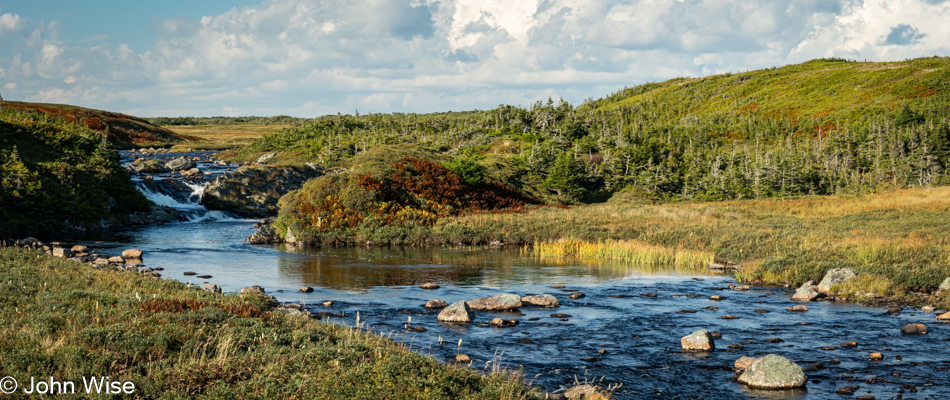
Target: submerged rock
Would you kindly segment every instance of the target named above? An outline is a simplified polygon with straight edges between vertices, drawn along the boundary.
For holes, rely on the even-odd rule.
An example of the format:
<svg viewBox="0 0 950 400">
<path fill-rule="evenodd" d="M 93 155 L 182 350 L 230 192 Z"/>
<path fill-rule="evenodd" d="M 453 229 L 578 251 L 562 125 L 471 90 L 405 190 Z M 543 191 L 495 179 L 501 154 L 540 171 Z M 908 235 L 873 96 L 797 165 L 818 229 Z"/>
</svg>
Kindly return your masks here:
<svg viewBox="0 0 950 400">
<path fill-rule="evenodd" d="M 828 293 L 832 287 L 839 285 L 848 280 L 857 276 L 857 274 L 852 268 L 835 268 L 837 269 L 832 269 L 827 272 L 817 287 L 818 292 Z"/>
<path fill-rule="evenodd" d="M 247 166 L 242 167 L 231 173 L 219 177 L 207 187 L 202 195 L 201 203 L 209 210 L 219 210 L 231 212 L 244 217 L 262 217 L 276 214 L 278 209 L 277 202 L 281 196 L 299 188 L 308 180 L 324 175 L 325 169 L 315 166 L 293 167 Z"/>
<path fill-rule="evenodd" d="M 813 281 L 808 281 L 801 286 L 795 293 L 792 297 L 792 300 L 801 301 L 812 301 L 816 299 L 821 295 L 815 288 Z"/>
<path fill-rule="evenodd" d="M 761 389 L 788 389 L 804 387 L 806 382 L 806 378 L 801 367 L 785 358 L 781 356 L 773 354 L 769 354 L 765 356 L 757 359 L 750 364 L 738 378 L 739 382 L 751 387 Z"/>
<path fill-rule="evenodd" d="M 459 301 L 444 308 L 437 317 L 438 321 L 442 322 L 463 323 L 467 323 L 472 321 L 472 315 L 466 301 Z"/>
<path fill-rule="evenodd" d="M 681 338 L 681 345 L 684 350 L 689 351 L 714 351 L 715 347 L 714 341 L 708 330 L 703 329 Z"/>
<path fill-rule="evenodd" d="M 541 295 L 537 295 L 525 296 L 521 298 L 521 301 L 524 305 L 529 306 L 545 307 L 552 308 L 559 307 L 560 303 L 553 295 L 547 294 L 543 294 Z"/>
<path fill-rule="evenodd" d="M 467 302 L 467 306 L 474 310 L 483 311 L 504 311 L 516 309 L 522 306 L 521 296 L 514 294 L 501 294 L 482 298 L 481 298 Z"/>
</svg>

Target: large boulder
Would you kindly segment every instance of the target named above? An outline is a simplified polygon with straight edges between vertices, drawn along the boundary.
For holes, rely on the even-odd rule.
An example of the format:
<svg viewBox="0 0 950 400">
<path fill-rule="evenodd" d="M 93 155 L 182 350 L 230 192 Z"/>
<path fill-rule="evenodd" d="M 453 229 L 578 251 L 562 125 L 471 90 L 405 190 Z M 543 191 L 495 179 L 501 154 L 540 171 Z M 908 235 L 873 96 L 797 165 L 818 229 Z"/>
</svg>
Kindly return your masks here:
<svg viewBox="0 0 950 400">
<path fill-rule="evenodd" d="M 849 279 L 856 277 L 857 273 L 851 268 L 836 268 L 828 271 L 818 285 L 817 290 L 822 293 L 829 293 L 831 288 L 841 284 Z"/>
<path fill-rule="evenodd" d="M 467 302 L 468 307 L 474 310 L 483 311 L 506 311 L 516 309 L 522 306 L 521 296 L 514 294 L 501 294 L 497 295 L 477 299 Z"/>
<path fill-rule="evenodd" d="M 472 315 L 465 301 L 459 301 L 444 308 L 437 316 L 437 320 L 441 322 L 460 323 L 467 323 L 472 321 Z"/>
<path fill-rule="evenodd" d="M 801 286 L 795 293 L 792 297 L 792 300 L 801 301 L 813 301 L 821 295 L 815 288 L 813 281 L 808 281 Z"/>
<path fill-rule="evenodd" d="M 121 254 L 122 259 L 129 259 L 138 260 L 142 259 L 143 254 L 142 250 L 138 249 L 126 249 L 128 250 L 124 250 Z"/>
<path fill-rule="evenodd" d="M 139 158 L 134 161 L 131 165 L 132 169 L 138 172 L 145 173 L 154 173 L 167 172 L 168 170 L 165 163 L 160 160 L 154 159 Z"/>
<path fill-rule="evenodd" d="M 702 329 L 687 336 L 681 337 L 681 345 L 683 349 L 687 351 L 714 351 L 715 347 L 714 341 L 709 331 L 705 329 Z"/>
<path fill-rule="evenodd" d="M 764 389 L 788 389 L 804 387 L 806 382 L 806 377 L 801 367 L 787 359 L 781 356 L 773 354 L 769 354 L 765 356 L 758 358 L 749 365 L 739 377 L 738 381 L 753 388 Z"/>
<path fill-rule="evenodd" d="M 526 306 L 546 307 L 551 308 L 555 308 L 560 306 L 559 302 L 553 295 L 547 294 L 543 294 L 541 295 L 537 295 L 525 296 L 521 298 L 521 302 Z"/>
<path fill-rule="evenodd" d="M 324 175 L 324 169 L 312 164 L 302 167 L 244 166 L 233 172 L 219 177 L 207 187 L 202 195 L 201 202 L 207 209 L 227 211 L 241 216 L 254 218 L 275 215 L 278 210 L 277 201 L 284 195 L 293 190 L 299 189 L 308 180 Z"/>
<path fill-rule="evenodd" d="M 166 168 L 174 171 L 178 171 L 189 170 L 198 166 L 193 160 L 183 157 L 179 157 L 169 161 L 165 165 Z"/>
<path fill-rule="evenodd" d="M 944 312 L 946 313 L 941 314 L 936 317 L 938 320 L 945 321 L 950 321 L 950 312 Z"/>
</svg>

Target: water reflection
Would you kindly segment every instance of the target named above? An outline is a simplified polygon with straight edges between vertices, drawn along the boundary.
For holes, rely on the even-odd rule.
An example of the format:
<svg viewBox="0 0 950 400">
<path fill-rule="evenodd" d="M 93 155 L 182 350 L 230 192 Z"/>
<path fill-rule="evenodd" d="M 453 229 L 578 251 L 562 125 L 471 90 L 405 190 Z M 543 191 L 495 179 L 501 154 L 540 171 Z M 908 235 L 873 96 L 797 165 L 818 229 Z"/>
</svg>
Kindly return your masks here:
<svg viewBox="0 0 950 400">
<path fill-rule="evenodd" d="M 281 252 L 278 258 L 278 270 L 282 277 L 298 279 L 305 284 L 339 290 L 349 290 L 388 286 L 415 286 L 426 282 L 463 287 L 482 286 L 497 287 L 515 284 L 542 283 L 546 284 L 573 283 L 593 284 L 640 274 L 660 275 L 685 274 L 689 272 L 650 269 L 646 270 L 608 265 L 596 265 L 541 259 L 523 254 L 521 250 L 516 248 L 487 249 L 481 248 L 464 248 L 452 249 L 432 248 L 344 247 L 302 248 L 290 246 L 277 246 Z"/>
</svg>

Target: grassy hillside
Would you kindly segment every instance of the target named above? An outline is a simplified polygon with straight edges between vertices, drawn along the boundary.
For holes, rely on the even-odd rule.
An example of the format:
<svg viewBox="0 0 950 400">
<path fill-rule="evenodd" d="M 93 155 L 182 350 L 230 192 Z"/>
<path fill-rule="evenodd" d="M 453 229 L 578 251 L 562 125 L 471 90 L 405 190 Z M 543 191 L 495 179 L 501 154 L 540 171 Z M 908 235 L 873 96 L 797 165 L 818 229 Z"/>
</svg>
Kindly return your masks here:
<svg viewBox="0 0 950 400">
<path fill-rule="evenodd" d="M 100 227 L 102 221 L 123 222 L 129 213 L 148 210 L 150 202 L 134 188 L 125 169 L 121 167 L 117 153 L 104 134 L 73 124 L 67 124 L 32 113 L 22 113 L 5 108 L 0 116 L 0 238 L 34 235 L 46 236 L 70 227 Z"/>
<path fill-rule="evenodd" d="M 472 369 L 446 365 L 377 334 L 307 318 L 287 316 L 268 310 L 272 305 L 259 295 L 213 294 L 177 281 L 154 279 L 131 272 L 92 268 L 88 265 L 43 256 L 34 251 L 0 248 L 0 321 L 0 376 L 12 376 L 24 387 L 31 376 L 76 382 L 77 393 L 84 393 L 81 378 L 107 376 L 114 382 L 132 381 L 136 389 L 133 396 L 106 396 L 102 398 L 183 399 L 528 399 L 543 398 L 523 384 L 519 376 L 500 373 L 484 376 Z"/>
<path fill-rule="evenodd" d="M 106 134 L 110 142 L 122 148 L 134 147 L 165 146 L 186 141 L 187 137 L 178 134 L 170 130 L 153 124 L 143 119 L 119 113 L 85 108 L 69 105 L 4 101 L 3 106 L 6 112 L 37 113 L 65 123 L 77 124 L 94 131 Z"/>
<path fill-rule="evenodd" d="M 715 200 L 829 194 L 861 193 L 888 187 L 906 187 L 947 183 L 950 164 L 950 58 L 933 57 L 890 63 L 867 63 L 830 59 L 771 69 L 641 85 L 575 107 L 562 101 L 539 102 L 528 108 L 505 106 L 486 111 L 416 114 L 331 115 L 259 139 L 223 157 L 250 162 L 263 153 L 278 152 L 275 162 L 291 163 L 314 162 L 345 166 L 354 155 L 381 144 L 414 143 L 437 152 L 500 158 L 527 171 L 520 181 L 563 195 L 565 201 L 596 198 L 596 194 L 631 187 L 652 196 L 672 200 Z"/>
</svg>

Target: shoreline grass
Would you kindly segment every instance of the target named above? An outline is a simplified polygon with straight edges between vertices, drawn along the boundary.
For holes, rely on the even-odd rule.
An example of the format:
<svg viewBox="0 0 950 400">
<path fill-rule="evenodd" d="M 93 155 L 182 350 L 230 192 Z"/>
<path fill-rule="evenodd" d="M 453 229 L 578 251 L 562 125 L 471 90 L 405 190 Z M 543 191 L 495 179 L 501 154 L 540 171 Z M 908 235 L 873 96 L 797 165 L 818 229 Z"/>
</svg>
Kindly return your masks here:
<svg viewBox="0 0 950 400">
<path fill-rule="evenodd" d="M 267 311 L 269 306 L 265 297 L 212 294 L 177 282 L 144 277 L 135 273 L 93 268 L 73 261 L 50 258 L 35 251 L 0 247 L 0 320 L 0 375 L 14 377 L 22 384 L 32 376 L 80 382 L 82 377 L 109 376 L 112 381 L 133 381 L 138 399 L 219 398 L 237 399 L 374 398 L 413 399 L 417 398 L 526 399 L 539 398 L 538 390 L 525 387 L 519 374 L 506 372 L 482 375 L 474 370 L 442 364 L 379 335 L 325 322 Z"/>
</svg>

